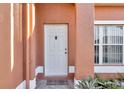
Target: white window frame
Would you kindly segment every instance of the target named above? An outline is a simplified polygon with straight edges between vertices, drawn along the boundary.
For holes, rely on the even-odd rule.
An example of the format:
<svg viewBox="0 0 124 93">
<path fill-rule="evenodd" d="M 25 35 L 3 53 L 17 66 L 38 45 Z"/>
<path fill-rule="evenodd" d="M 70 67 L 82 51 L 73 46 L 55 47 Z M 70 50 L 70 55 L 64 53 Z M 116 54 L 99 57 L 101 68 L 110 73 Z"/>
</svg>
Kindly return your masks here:
<svg viewBox="0 0 124 93">
<path fill-rule="evenodd" d="M 101 64 L 101 63 L 97 65 L 96 63 L 94 66 L 94 73 L 124 73 L 124 61 L 123 61 L 123 63 L 119 65 L 118 64 L 116 65 L 110 65 L 112 64 L 108 65 L 109 64 L 105 65 Z M 113 24 L 118 25 L 123 25 L 123 37 L 124 35 L 124 20 L 108 20 L 110 21 L 106 20 L 95 20 L 94 22 L 94 26 L 98 24 L 98 25 L 102 24 L 100 25 L 104 24 L 102 25 L 108 25 L 106 24 L 111 25 L 115 25 Z M 124 53 L 124 38 L 123 39 L 123 53 Z M 123 55 L 123 59 L 124 59 L 124 58 L 124 54 Z"/>
<path fill-rule="evenodd" d="M 113 21 L 109 21 L 103 20 L 105 21 L 101 20 L 96 20 L 98 21 L 94 21 L 94 25 L 108 25 L 106 24 L 111 25 L 123 25 L 123 37 L 124 35 L 124 20 L 119 21 L 111 20 Z M 124 37 L 123 39 L 123 54 L 124 52 Z M 102 65 L 102 62 L 100 60 L 98 65 Z M 124 65 L 124 59 L 122 64 Z M 123 60 L 124 58 L 124 53 L 123 55 Z M 102 53 L 99 53 L 100 56 Z M 101 59 L 101 58 L 102 57 L 98 58 Z M 101 32 L 100 34 L 102 34 Z M 99 48 L 100 48 L 100 47 L 99 46 Z M 117 63 L 117 65 L 118 65 L 118 64 Z"/>
<path fill-rule="evenodd" d="M 112 21 L 104 20 L 98 20 L 94 21 L 95 26 L 97 24 L 113 24 L 111 25 L 117 24 L 124 25 L 124 20 L 110 20 Z"/>
</svg>

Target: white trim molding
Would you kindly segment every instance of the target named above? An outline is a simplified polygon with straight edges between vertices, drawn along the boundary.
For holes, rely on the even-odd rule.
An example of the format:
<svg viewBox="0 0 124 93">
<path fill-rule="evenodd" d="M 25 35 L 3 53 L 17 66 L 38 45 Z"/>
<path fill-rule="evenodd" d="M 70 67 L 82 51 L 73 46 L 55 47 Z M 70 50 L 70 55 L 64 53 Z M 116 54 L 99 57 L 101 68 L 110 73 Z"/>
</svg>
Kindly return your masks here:
<svg viewBox="0 0 124 93">
<path fill-rule="evenodd" d="M 110 66 L 112 65 L 108 66 L 110 65 L 105 66 L 99 65 L 101 66 L 94 66 L 94 73 L 124 73 L 124 66 Z M 113 25 L 124 25 L 124 20 L 95 20 L 94 23 L 96 26 L 97 24 L 104 25 L 110 25 L 108 24 Z M 124 49 L 124 44 L 123 47 Z M 101 54 L 103 53 L 98 53 Z M 124 29 L 124 26 L 123 27 Z M 102 32 L 102 31 L 101 30 L 101 32 Z M 124 41 L 124 38 L 123 39 Z M 123 57 L 124 59 L 124 56 Z M 99 60 L 99 62 L 100 62 L 100 61 Z M 123 62 L 124 64 L 124 61 Z"/>
<path fill-rule="evenodd" d="M 34 80 L 30 80 L 30 84 L 29 89 L 35 89 L 36 87 L 36 78 L 32 79 Z M 17 89 L 26 89 L 26 80 L 25 80 L 21 82 L 16 88 Z"/>
<path fill-rule="evenodd" d="M 30 80 L 30 84 L 29 88 L 31 89 L 35 89 L 36 87 L 36 78 L 32 79 L 34 80 Z"/>
<path fill-rule="evenodd" d="M 39 66 L 37 67 L 36 67 L 35 71 L 35 75 L 36 77 L 38 73 L 43 73 L 43 66 Z M 68 70 L 69 68 L 69 73 L 75 73 L 75 66 L 69 66 L 69 67 Z"/>
<path fill-rule="evenodd" d="M 77 85 L 78 85 L 80 80 L 76 80 L 74 77 L 74 88 L 77 89 L 78 89 Z"/>
<path fill-rule="evenodd" d="M 95 19 L 94 24 L 122 24 L 123 25 L 124 24 L 124 20 L 96 20 Z"/>
<path fill-rule="evenodd" d="M 26 84 L 25 80 L 21 82 L 16 88 L 17 89 L 26 89 Z"/>
<path fill-rule="evenodd" d="M 36 67 L 35 71 L 35 75 L 36 77 L 38 73 L 43 73 L 43 66 L 39 66 L 37 67 Z"/>
<path fill-rule="evenodd" d="M 75 73 L 75 66 L 69 66 L 69 73 Z"/>
<path fill-rule="evenodd" d="M 94 66 L 94 73 L 124 73 L 124 66 Z"/>
</svg>

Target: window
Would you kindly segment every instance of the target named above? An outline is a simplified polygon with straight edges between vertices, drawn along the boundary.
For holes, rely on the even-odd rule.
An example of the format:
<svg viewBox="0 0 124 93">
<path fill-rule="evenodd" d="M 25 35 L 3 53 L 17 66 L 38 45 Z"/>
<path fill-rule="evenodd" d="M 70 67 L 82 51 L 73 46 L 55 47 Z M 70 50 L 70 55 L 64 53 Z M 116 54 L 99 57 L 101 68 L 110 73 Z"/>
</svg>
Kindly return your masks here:
<svg viewBox="0 0 124 93">
<path fill-rule="evenodd" d="M 123 39 L 124 41 L 123 36 L 123 25 L 95 25 L 94 36 L 94 44 L 95 56 L 94 60 L 95 58 L 95 64 L 123 64 Z"/>
</svg>

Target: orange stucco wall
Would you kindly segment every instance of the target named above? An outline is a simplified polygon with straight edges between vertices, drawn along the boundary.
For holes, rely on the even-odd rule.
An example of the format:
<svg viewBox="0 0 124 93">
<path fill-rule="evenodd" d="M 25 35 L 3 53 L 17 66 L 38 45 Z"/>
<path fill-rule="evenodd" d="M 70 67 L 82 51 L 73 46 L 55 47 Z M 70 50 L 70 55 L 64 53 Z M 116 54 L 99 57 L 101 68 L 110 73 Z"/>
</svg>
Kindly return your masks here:
<svg viewBox="0 0 124 93">
<path fill-rule="evenodd" d="M 94 51 L 93 38 L 94 22 L 94 5 L 92 4 L 76 4 L 76 62 L 75 64 L 76 66 L 75 79 L 79 79 L 86 78 L 89 76 L 94 76 Z"/>
<path fill-rule="evenodd" d="M 124 6 L 96 6 L 95 9 L 95 20 L 124 20 Z"/>
<path fill-rule="evenodd" d="M 124 20 L 124 7 L 122 6 L 95 6 L 95 12 L 93 5 L 87 5 L 83 4 L 75 6 L 75 4 L 35 4 L 35 11 L 36 9 L 35 18 L 35 28 L 32 28 L 31 34 L 29 38 L 28 37 L 30 48 L 29 54 L 30 56 L 30 79 L 33 79 L 35 74 L 35 63 L 38 67 L 40 65 L 44 65 L 44 37 L 43 24 L 46 23 L 68 23 L 69 25 L 69 37 L 68 41 L 69 47 L 69 65 L 73 65 L 72 66 L 76 64 L 76 73 L 75 75 L 76 79 L 80 79 L 83 77 L 87 77 L 88 75 L 92 75 L 92 77 L 94 73 L 93 70 L 93 65 L 94 60 L 93 59 L 94 55 L 93 46 L 93 25 L 94 27 L 93 21 L 96 20 Z M 27 21 L 26 17 L 27 13 L 25 4 L 23 7 L 23 16 L 22 21 L 23 27 L 21 32 L 20 27 L 21 29 L 20 21 L 19 8 L 19 4 L 14 4 L 14 61 L 13 68 L 10 67 L 12 67 L 11 56 L 12 58 L 11 51 L 11 40 L 10 42 L 11 29 L 10 4 L 0 4 L 0 88 L 16 88 L 16 86 L 20 84 L 25 78 L 25 72 L 26 58 L 26 54 L 27 26 Z M 102 77 L 110 77 L 108 76 L 110 75 L 103 73 L 105 74 L 98 74 Z M 110 76 L 113 77 L 113 72 Z M 95 14 L 95 18 L 94 18 L 94 14 Z"/>
<path fill-rule="evenodd" d="M 68 23 L 69 27 L 68 29 L 69 37 L 68 43 L 69 45 L 69 65 L 74 65 L 75 61 L 75 33 L 76 35 L 75 30 L 75 8 L 74 4 L 35 4 L 36 8 L 36 35 L 37 49 L 36 53 L 37 51 L 37 56 L 36 61 L 37 59 L 37 65 L 43 65 L 44 63 L 44 30 L 43 32 L 44 26 L 43 28 L 44 24 L 45 23 Z"/>
<path fill-rule="evenodd" d="M 95 6 L 95 20 L 124 20 L 124 6 Z M 120 76 L 120 73 L 108 73 L 110 74 L 106 73 L 97 73 L 95 74 L 101 78 L 106 79 L 118 78 L 122 78 L 124 75 L 122 72 Z M 123 65 L 122 66 L 123 68 Z"/>
<path fill-rule="evenodd" d="M 19 4 L 14 4 L 14 62 L 13 73 L 12 77 L 13 75 L 12 79 L 13 77 L 13 82 L 15 82 L 14 87 L 14 88 L 18 85 L 23 81 L 23 45 L 22 36 L 22 32 L 21 27 L 22 29 L 20 22 L 21 21 L 20 18 L 20 10 L 21 12 Z"/>
<path fill-rule="evenodd" d="M 1 73 L 0 78 L 0 88 L 11 87 L 11 78 L 10 76 L 11 72 L 10 69 L 11 71 L 10 65 L 11 67 L 10 58 L 10 4 L 0 4 L 0 75 Z M 9 77 L 10 79 L 8 79 Z M 9 25 L 6 25 L 7 24 Z"/>
<path fill-rule="evenodd" d="M 35 75 L 35 69 L 36 65 L 35 67 L 36 61 L 36 39 L 35 41 L 36 36 L 35 25 L 33 26 L 33 21 L 34 23 L 35 24 L 33 17 L 35 17 L 35 15 L 33 15 L 32 6 L 33 4 L 30 5 L 30 12 L 28 11 L 27 10 L 27 5 L 25 4 L 23 4 L 22 9 L 23 10 L 22 13 L 23 17 L 22 15 L 22 21 L 23 29 L 22 27 L 23 33 L 23 70 L 24 68 L 23 75 L 24 79 L 26 79 L 26 68 L 27 70 L 26 65 L 27 65 L 26 63 L 28 60 L 29 68 L 29 79 L 32 79 L 30 80 L 34 79 Z M 30 27 L 29 25 L 30 29 L 30 33 L 28 34 L 30 34 L 28 38 L 27 29 L 28 28 L 27 23 L 28 23 L 27 16 L 28 12 L 30 13 L 30 25 L 29 23 Z M 28 48 L 30 49 L 27 49 L 27 45 L 28 43 Z"/>
<path fill-rule="evenodd" d="M 14 17 L 14 60 L 15 61 L 11 62 L 12 55 L 11 54 L 11 41 L 10 37 L 11 33 L 11 22 L 10 17 L 11 19 L 10 12 L 10 4 L 0 4 L 0 88 L 14 88 L 23 81 L 23 62 L 22 58 L 23 60 L 22 49 L 22 31 L 20 31 L 19 20 L 20 20 L 19 17 L 19 4 L 14 4 L 14 15 L 13 13 Z"/>
<path fill-rule="evenodd" d="M 36 59 L 36 32 L 35 27 L 36 29 L 35 24 L 36 26 L 35 22 L 35 18 L 34 20 L 35 16 L 35 5 L 34 4 L 30 4 L 30 36 L 29 40 L 30 44 L 29 47 L 30 45 L 30 59 L 31 57 L 30 61 L 31 61 L 29 65 L 30 65 L 30 70 L 29 68 L 30 73 L 29 71 L 30 75 L 29 73 L 30 76 L 30 79 L 34 79 L 35 77 L 35 73 Z M 33 13 L 34 11 L 34 15 Z M 33 26 L 33 24 L 34 24 L 34 25 Z"/>
<path fill-rule="evenodd" d="M 96 73 L 95 76 L 98 77 L 99 77 L 103 79 L 120 79 L 118 78 L 122 79 L 124 77 L 124 73 Z"/>
<path fill-rule="evenodd" d="M 23 77 L 25 80 L 26 76 L 26 31 L 27 27 L 26 22 L 27 24 L 26 19 L 26 4 L 23 4 L 22 7 L 22 23 L 23 29 L 22 27 L 23 33 L 22 32 L 23 44 Z"/>
</svg>

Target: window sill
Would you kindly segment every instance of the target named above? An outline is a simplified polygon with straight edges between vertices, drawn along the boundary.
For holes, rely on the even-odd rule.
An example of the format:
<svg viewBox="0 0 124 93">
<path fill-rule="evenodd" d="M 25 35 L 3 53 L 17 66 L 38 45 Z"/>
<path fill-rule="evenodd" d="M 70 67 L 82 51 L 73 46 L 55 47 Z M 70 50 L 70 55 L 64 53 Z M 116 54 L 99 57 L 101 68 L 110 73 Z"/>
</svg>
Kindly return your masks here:
<svg viewBox="0 0 124 93">
<path fill-rule="evenodd" d="M 124 65 L 95 65 L 94 68 L 94 72 L 97 73 L 124 73 Z"/>
<path fill-rule="evenodd" d="M 124 64 L 96 64 L 93 66 L 124 66 Z"/>
</svg>

